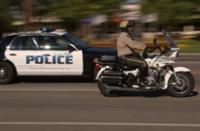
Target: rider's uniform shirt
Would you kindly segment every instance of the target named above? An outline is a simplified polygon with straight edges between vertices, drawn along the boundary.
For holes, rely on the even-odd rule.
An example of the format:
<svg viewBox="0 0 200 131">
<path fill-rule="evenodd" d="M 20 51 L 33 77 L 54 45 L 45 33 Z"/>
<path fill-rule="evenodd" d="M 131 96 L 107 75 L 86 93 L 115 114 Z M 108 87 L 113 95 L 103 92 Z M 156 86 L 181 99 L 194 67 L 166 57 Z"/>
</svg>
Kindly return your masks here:
<svg viewBox="0 0 200 131">
<path fill-rule="evenodd" d="M 124 32 L 123 32 L 121 33 L 120 34 L 117 40 L 117 48 L 118 56 L 121 56 L 133 54 L 133 51 L 132 50 L 134 50 L 134 52 L 140 53 L 143 52 L 146 47 L 147 46 L 142 43 L 132 38 L 128 33 Z"/>
</svg>

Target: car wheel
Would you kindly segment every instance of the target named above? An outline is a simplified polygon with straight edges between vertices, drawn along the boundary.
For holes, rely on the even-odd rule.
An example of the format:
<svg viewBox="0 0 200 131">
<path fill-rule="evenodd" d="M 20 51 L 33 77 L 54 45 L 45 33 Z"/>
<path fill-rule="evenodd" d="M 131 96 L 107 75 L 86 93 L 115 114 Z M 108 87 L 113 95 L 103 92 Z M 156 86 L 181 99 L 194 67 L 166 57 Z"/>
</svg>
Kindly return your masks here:
<svg viewBox="0 0 200 131">
<path fill-rule="evenodd" d="M 4 62 L 0 62 L 0 84 L 4 84 L 11 83 L 13 81 L 15 74 L 15 72 L 13 66 L 9 64 Z"/>
</svg>

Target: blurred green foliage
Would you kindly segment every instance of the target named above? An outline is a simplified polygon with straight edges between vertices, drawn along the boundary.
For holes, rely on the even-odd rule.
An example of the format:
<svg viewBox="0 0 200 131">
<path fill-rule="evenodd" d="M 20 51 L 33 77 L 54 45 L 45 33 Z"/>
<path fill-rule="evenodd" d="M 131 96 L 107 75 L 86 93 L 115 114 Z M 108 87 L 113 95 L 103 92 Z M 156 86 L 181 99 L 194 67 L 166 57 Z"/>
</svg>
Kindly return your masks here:
<svg viewBox="0 0 200 131">
<path fill-rule="evenodd" d="M 89 18 L 96 15 L 107 14 L 111 13 L 113 10 L 117 10 L 120 6 L 120 3 L 124 1 L 125 0 L 29 0 L 31 4 L 32 9 L 30 14 L 33 16 L 46 16 L 44 15 L 51 16 L 56 16 L 62 19 L 63 22 L 61 24 L 69 30 L 75 30 L 78 26 L 81 19 L 85 18 Z M 10 5 L 19 7 L 19 8 L 23 14 L 25 8 L 29 7 L 31 5 L 23 5 L 27 3 L 28 0 L 7 0 L 7 4 Z"/>
<path fill-rule="evenodd" d="M 119 9 L 118 8 L 123 0 L 61 0 L 63 1 L 54 0 L 54 1 L 52 0 L 51 11 L 55 14 L 61 17 L 66 18 L 83 18 L 87 16 L 89 16 L 101 14 L 103 13 L 106 14 L 115 9 Z"/>
<path fill-rule="evenodd" d="M 177 43 L 178 48 L 180 48 L 182 52 L 198 53 L 200 52 L 200 41 L 189 39 L 184 39 L 186 40 L 182 39 L 184 40 L 178 40 L 176 41 Z"/>
<path fill-rule="evenodd" d="M 76 30 L 78 27 L 80 20 L 84 18 L 89 18 L 96 15 L 107 14 L 108 14 L 119 9 L 120 5 L 121 2 L 125 0 L 61 0 L 63 1 L 55 0 L 36 0 L 39 2 L 37 2 L 39 6 L 37 6 L 39 14 L 42 14 L 39 12 L 44 12 L 58 16 L 63 19 L 63 26 L 72 31 L 72 30 Z"/>
<path fill-rule="evenodd" d="M 51 8 L 53 5 L 55 0 L 34 0 L 33 7 L 34 5 L 34 12 L 33 10 L 34 14 L 32 15 L 40 16 L 45 15 L 51 13 Z"/>
<path fill-rule="evenodd" d="M 158 15 L 158 24 L 161 25 L 168 26 L 169 24 L 172 25 L 184 24 L 191 23 L 196 20 L 199 20 L 200 23 L 200 1 L 200 0 L 142 0 L 142 11 L 145 15 L 146 14 L 154 13 Z M 195 19 L 195 17 L 199 17 L 198 19 Z"/>
<path fill-rule="evenodd" d="M 68 25 L 73 28 L 77 25 L 80 20 L 81 19 L 97 15 L 104 14 L 108 14 L 118 10 L 120 6 L 120 4 L 126 0 L 29 0 L 32 1 L 32 10 L 31 15 L 36 16 L 41 16 L 46 15 L 50 16 L 52 15 L 60 17 L 64 20 L 63 24 Z M 198 24 L 199 26 L 200 20 L 200 0 L 141 0 L 142 4 L 142 10 L 143 14 L 149 14 L 154 13 L 158 15 L 158 20 L 155 25 L 162 26 L 175 26 L 191 24 Z M 1 8 L 0 17 L 0 34 L 5 31 L 10 30 L 11 24 L 13 19 L 9 13 L 10 6 L 18 6 L 23 14 L 23 3 L 27 0 L 0 0 L 0 10 Z"/>
</svg>

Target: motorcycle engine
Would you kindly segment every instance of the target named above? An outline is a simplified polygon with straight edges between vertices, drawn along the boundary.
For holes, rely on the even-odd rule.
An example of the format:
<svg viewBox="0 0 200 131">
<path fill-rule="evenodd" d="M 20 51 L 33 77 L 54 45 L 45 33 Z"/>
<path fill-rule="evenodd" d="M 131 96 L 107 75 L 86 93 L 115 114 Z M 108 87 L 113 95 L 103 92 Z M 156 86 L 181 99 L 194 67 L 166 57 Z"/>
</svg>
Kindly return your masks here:
<svg viewBox="0 0 200 131">
<path fill-rule="evenodd" d="M 146 78 L 148 86 L 149 85 L 155 85 L 156 84 L 157 72 L 157 71 L 150 69 L 149 70 L 148 74 L 149 72 L 149 76 Z"/>
<path fill-rule="evenodd" d="M 128 87 L 132 87 L 132 86 L 137 84 L 137 79 L 133 74 L 129 73 L 126 78 L 126 82 L 124 83 L 126 83 Z"/>
</svg>

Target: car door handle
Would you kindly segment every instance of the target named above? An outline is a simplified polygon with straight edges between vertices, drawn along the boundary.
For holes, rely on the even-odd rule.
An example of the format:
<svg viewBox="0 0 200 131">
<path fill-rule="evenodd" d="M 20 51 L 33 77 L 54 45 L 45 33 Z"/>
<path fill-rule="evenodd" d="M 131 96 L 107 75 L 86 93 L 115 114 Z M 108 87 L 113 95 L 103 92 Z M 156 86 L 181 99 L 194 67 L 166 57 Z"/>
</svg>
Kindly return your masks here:
<svg viewBox="0 0 200 131">
<path fill-rule="evenodd" d="M 14 53 L 12 53 L 8 55 L 12 56 L 16 56 L 16 54 Z"/>
<path fill-rule="evenodd" d="M 45 56 L 50 56 L 50 54 L 42 54 Z"/>
</svg>

